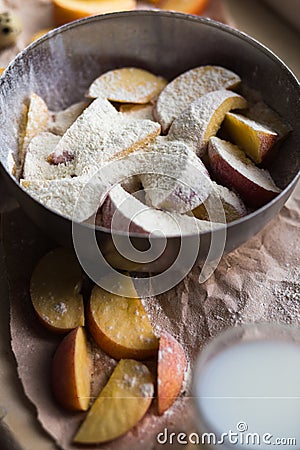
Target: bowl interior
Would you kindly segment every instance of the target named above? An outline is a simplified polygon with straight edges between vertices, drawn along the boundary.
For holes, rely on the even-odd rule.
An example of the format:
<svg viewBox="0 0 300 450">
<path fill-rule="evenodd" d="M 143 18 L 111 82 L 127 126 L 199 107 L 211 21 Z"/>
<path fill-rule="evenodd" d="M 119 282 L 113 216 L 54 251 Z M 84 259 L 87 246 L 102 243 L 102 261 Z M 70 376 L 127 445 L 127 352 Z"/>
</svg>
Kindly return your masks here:
<svg viewBox="0 0 300 450">
<path fill-rule="evenodd" d="M 64 27 L 51 33 L 24 51 L 11 65 L 0 83 L 0 108 L 1 112 L 0 125 L 0 157 L 5 166 L 8 151 L 17 152 L 19 120 L 24 102 L 32 90 L 43 97 L 51 110 L 61 109 L 81 99 L 92 80 L 109 69 L 127 66 L 138 66 L 171 79 L 182 72 L 199 65 L 210 64 L 221 65 L 238 73 L 246 85 L 261 92 L 266 103 L 280 114 L 295 129 L 282 146 L 276 158 L 272 163 L 270 170 L 277 184 L 284 189 L 293 179 L 299 170 L 300 118 L 299 84 L 290 72 L 279 60 L 263 47 L 243 34 L 210 20 L 166 12 L 138 11 L 127 13 L 120 13 L 86 19 Z"/>
</svg>

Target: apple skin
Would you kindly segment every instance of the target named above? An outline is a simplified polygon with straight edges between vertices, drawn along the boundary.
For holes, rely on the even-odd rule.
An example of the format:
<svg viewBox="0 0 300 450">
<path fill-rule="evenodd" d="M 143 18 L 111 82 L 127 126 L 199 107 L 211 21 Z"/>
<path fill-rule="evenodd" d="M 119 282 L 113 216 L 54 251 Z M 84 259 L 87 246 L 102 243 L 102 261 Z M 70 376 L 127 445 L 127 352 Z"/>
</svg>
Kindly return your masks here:
<svg viewBox="0 0 300 450">
<path fill-rule="evenodd" d="M 238 193 L 248 206 L 258 208 L 266 204 L 276 197 L 280 191 L 279 189 L 275 190 L 269 190 L 249 179 L 225 160 L 213 144 L 212 145 L 212 139 L 209 144 L 208 150 L 210 166 L 213 174 L 216 180 L 227 187 L 232 189 Z"/>
<path fill-rule="evenodd" d="M 160 340 L 158 356 L 158 377 L 157 386 L 158 396 L 158 412 L 160 415 L 170 408 L 180 393 L 182 386 L 187 365 L 186 357 L 182 346 L 174 337 L 167 332 L 163 332 L 160 337 Z"/>
<path fill-rule="evenodd" d="M 54 396 L 58 403 L 64 408 L 71 411 L 85 411 L 89 408 L 90 396 L 91 368 L 91 361 L 88 352 L 87 341 L 84 329 L 82 327 L 78 327 L 65 336 L 59 345 L 54 355 L 52 363 L 51 384 Z"/>
</svg>

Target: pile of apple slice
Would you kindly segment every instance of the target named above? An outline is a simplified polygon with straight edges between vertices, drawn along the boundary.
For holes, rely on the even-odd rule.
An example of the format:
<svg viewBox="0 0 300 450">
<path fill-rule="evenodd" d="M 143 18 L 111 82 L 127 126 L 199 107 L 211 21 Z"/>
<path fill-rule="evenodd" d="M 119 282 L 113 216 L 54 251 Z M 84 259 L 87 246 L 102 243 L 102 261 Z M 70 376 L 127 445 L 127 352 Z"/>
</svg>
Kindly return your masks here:
<svg viewBox="0 0 300 450">
<path fill-rule="evenodd" d="M 89 411 L 74 438 L 74 442 L 83 444 L 103 443 L 119 437 L 135 426 L 146 413 L 150 406 L 156 389 L 158 414 L 163 414 L 174 402 L 181 391 L 187 364 L 183 348 L 175 338 L 165 331 L 160 334 L 159 338 L 155 335 L 151 324 L 141 300 L 137 295 L 131 278 L 127 277 L 123 286 L 129 297 L 112 294 L 95 285 L 86 306 L 83 302 L 81 269 L 74 255 L 65 249 L 57 248 L 44 256 L 38 263 L 31 277 L 30 292 L 33 306 L 41 323 L 54 333 L 67 333 L 58 346 L 53 358 L 51 380 L 52 391 L 57 402 L 65 409 L 71 411 Z M 100 348 L 117 361 L 115 369 L 96 399 L 91 399 L 91 386 L 93 373 L 91 347 L 89 343 L 92 339 Z M 157 369 L 155 374 L 147 366 L 147 362 L 140 362 L 155 358 L 157 362 Z M 101 370 L 101 359 L 96 359 L 96 363 Z"/>
<path fill-rule="evenodd" d="M 273 150 L 291 130 L 276 113 L 263 103 L 242 96 L 232 90 L 240 89 L 241 80 L 238 75 L 223 67 L 206 65 L 194 68 L 180 75 L 170 82 L 143 69 L 127 67 L 106 72 L 92 82 L 87 92 L 88 100 L 72 105 L 65 110 L 51 113 L 42 99 L 35 94 L 31 96 L 29 106 L 25 107 L 21 127 L 19 159 L 13 172 L 21 178 L 21 186 L 31 195 L 45 205 L 65 216 L 80 221 L 88 221 L 98 207 L 97 224 L 111 228 L 113 214 L 119 207 L 119 221 L 114 221 L 114 228 L 127 232 L 128 219 L 126 211 L 134 211 L 137 219 L 133 219 L 130 229 L 147 234 L 153 232 L 150 225 L 155 222 L 158 228 L 168 234 L 176 234 L 169 219 L 171 215 L 181 226 L 180 234 L 211 230 L 210 211 L 214 211 L 219 201 L 223 206 L 227 223 L 242 217 L 250 210 L 262 206 L 274 198 L 280 191 L 266 169 L 258 166 L 266 162 Z M 91 176 L 110 162 L 126 157 L 134 153 L 137 170 L 145 154 L 151 160 L 152 166 L 169 175 L 139 173 L 133 181 L 120 184 L 110 192 L 92 195 L 89 191 L 84 200 L 84 208 L 75 214 L 75 206 Z M 116 199 L 127 200 L 124 215 Z M 144 197 L 134 198 L 135 190 L 144 190 Z M 195 219 L 190 220 L 191 213 Z"/>
</svg>

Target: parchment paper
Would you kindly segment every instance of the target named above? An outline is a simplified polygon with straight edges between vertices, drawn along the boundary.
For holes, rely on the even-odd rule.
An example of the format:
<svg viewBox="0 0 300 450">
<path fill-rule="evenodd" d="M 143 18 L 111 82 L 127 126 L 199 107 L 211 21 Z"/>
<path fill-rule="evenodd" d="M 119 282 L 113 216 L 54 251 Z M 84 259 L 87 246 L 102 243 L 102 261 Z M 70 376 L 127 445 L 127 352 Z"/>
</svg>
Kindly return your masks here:
<svg viewBox="0 0 300 450">
<path fill-rule="evenodd" d="M 181 396 L 164 416 L 157 417 L 155 400 L 149 413 L 138 425 L 123 438 L 99 448 L 112 449 L 152 449 L 160 447 L 156 442 L 156 436 L 166 425 L 169 430 L 186 431 L 193 429 L 192 401 L 189 397 L 190 376 L 196 356 L 208 339 L 216 335 L 224 328 L 252 321 L 269 321 L 289 323 L 299 327 L 300 317 L 299 247 L 300 187 L 278 216 L 261 232 L 238 250 L 223 258 L 217 270 L 205 284 L 198 284 L 200 268 L 196 267 L 181 284 L 167 293 L 145 303 L 156 331 L 166 329 L 183 343 L 190 365 L 184 389 Z M 36 407 L 38 419 L 44 428 L 62 448 L 71 449 L 70 442 L 84 414 L 67 414 L 57 406 L 51 395 L 49 380 L 49 370 L 53 353 L 61 338 L 51 334 L 40 325 L 33 312 L 28 293 L 30 274 L 38 258 L 54 246 L 27 218 L 19 208 L 3 215 L 2 222 L 11 307 L 11 342 L 18 366 L 18 374 L 26 395 Z M 3 0 L 0 5 L 11 6 L 21 12 L 25 26 L 17 45 L 1 54 L 0 63 L 5 66 L 15 54 L 28 43 L 32 33 L 51 24 L 50 0 Z M 93 346 L 95 372 L 92 393 L 96 395 L 111 373 L 115 362 Z"/>
<path fill-rule="evenodd" d="M 178 286 L 154 299 L 150 299 L 144 302 L 156 331 L 167 330 L 183 344 L 191 369 L 188 374 L 184 391 L 171 409 L 162 417 L 157 416 L 155 401 L 150 411 L 137 427 L 119 440 L 95 448 L 116 449 L 139 449 L 142 441 L 145 449 L 157 448 L 156 435 L 166 427 L 186 431 L 192 429 L 193 423 L 190 393 L 190 375 L 196 356 L 208 339 L 214 336 L 227 327 L 254 321 L 262 321 L 288 323 L 296 326 L 300 326 L 299 244 L 300 187 L 280 213 L 264 230 L 246 244 L 223 258 L 216 271 L 206 283 L 199 284 L 200 267 L 196 267 Z M 63 449 L 77 448 L 70 445 L 71 439 L 85 414 L 69 414 L 58 407 L 52 397 L 49 381 L 51 359 L 60 339 L 42 328 L 34 314 L 28 293 L 28 285 L 32 269 L 38 258 L 54 246 L 29 221 L 19 208 L 3 216 L 4 242 L 10 290 L 12 347 L 18 364 L 18 372 L 26 394 L 37 408 L 38 418 L 43 426 Z M 94 346 L 94 364 L 96 369 L 94 375 L 93 396 L 97 394 L 108 378 L 116 363 Z"/>
</svg>

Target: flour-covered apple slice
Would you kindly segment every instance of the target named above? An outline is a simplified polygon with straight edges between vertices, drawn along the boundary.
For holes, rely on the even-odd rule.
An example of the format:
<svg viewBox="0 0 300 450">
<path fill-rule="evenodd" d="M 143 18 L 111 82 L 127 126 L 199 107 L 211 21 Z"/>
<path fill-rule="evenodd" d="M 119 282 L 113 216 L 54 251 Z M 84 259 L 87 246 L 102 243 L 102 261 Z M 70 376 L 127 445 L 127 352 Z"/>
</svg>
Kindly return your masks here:
<svg viewBox="0 0 300 450">
<path fill-rule="evenodd" d="M 212 184 L 213 188 L 208 198 L 203 203 L 193 210 L 194 216 L 201 220 L 205 220 L 220 221 L 224 218 L 225 213 L 226 222 L 230 222 L 239 219 L 247 214 L 247 210 L 245 205 L 241 198 L 234 192 L 224 186 L 220 185 L 213 181 Z"/>
<path fill-rule="evenodd" d="M 220 224 L 216 224 L 206 221 L 199 220 L 192 216 L 185 215 L 157 210 L 144 204 L 132 195 L 126 192 L 120 185 L 116 185 L 110 191 L 100 211 L 99 224 L 107 228 L 115 231 L 134 232 L 161 236 L 161 232 L 168 236 L 179 236 L 204 232 L 208 232 L 215 228 L 220 226 Z"/>
<path fill-rule="evenodd" d="M 50 164 L 48 160 L 48 156 L 55 148 L 60 140 L 60 136 L 48 132 L 44 132 L 39 134 L 31 140 L 26 153 L 23 171 L 23 178 L 30 180 L 47 180 L 65 178 L 71 178 L 74 171 L 72 161 L 64 163 L 66 164 L 54 165 Z"/>
<path fill-rule="evenodd" d="M 238 86 L 241 81 L 240 77 L 233 72 L 223 67 L 217 66 L 211 66 L 207 65 L 194 68 L 182 74 L 177 77 L 165 87 L 159 96 L 155 108 L 155 117 L 161 125 L 163 132 L 166 132 L 174 120 L 193 102 L 209 92 L 222 89 L 233 89 Z"/>
<path fill-rule="evenodd" d="M 128 117 L 116 110 L 108 100 L 102 98 L 98 98 L 91 103 L 71 126 L 61 139 L 55 149 L 49 156 L 49 161 L 53 164 L 61 164 L 74 160 L 74 175 L 82 175 L 87 167 L 99 168 L 106 162 L 114 157 L 124 156 L 141 148 L 153 141 L 160 132 L 160 125 L 150 120 L 139 120 Z"/>
<path fill-rule="evenodd" d="M 28 146 L 33 138 L 43 131 L 47 131 L 50 121 L 50 113 L 46 104 L 42 98 L 36 94 L 32 93 L 29 99 L 29 107 L 24 106 L 24 111 L 22 119 L 20 134 L 19 157 L 21 167 L 24 162 Z"/>
<path fill-rule="evenodd" d="M 140 179 L 144 188 L 146 196 L 146 202 L 148 206 L 172 212 L 183 213 L 189 212 L 205 201 L 210 193 L 212 186 L 209 174 L 204 165 L 187 143 L 180 141 L 171 141 L 164 137 L 159 137 L 151 147 L 151 151 L 155 154 L 157 161 L 155 165 L 155 173 L 141 174 Z"/>
<path fill-rule="evenodd" d="M 167 81 L 163 77 L 157 76 L 146 70 L 134 67 L 126 67 L 123 68 L 112 70 L 103 74 L 92 83 L 88 91 L 88 97 L 92 98 L 96 98 L 100 96 L 109 100 L 122 103 L 129 103 L 144 104 L 148 103 L 159 94 L 166 85 Z"/>
<path fill-rule="evenodd" d="M 261 163 L 262 161 L 269 152 L 276 142 L 278 138 L 278 134 L 273 130 L 260 123 L 240 114 L 234 113 L 226 113 L 223 128 L 231 142 L 235 143 L 237 145 L 257 164 Z"/>
<path fill-rule="evenodd" d="M 49 131 L 55 134 L 62 136 L 73 123 L 82 113 L 89 104 L 86 100 L 85 102 L 79 102 L 74 104 L 70 106 L 64 110 L 53 112 L 52 113 L 51 121 L 49 127 Z"/>
<path fill-rule="evenodd" d="M 153 105 L 151 104 L 142 105 L 130 104 L 123 104 L 125 105 L 121 105 L 119 111 L 124 114 L 125 114 L 129 117 L 137 119 L 145 120 L 145 119 L 154 121 L 153 114 Z"/>
<path fill-rule="evenodd" d="M 37 179 L 20 181 L 21 187 L 36 200 L 48 208 L 65 217 L 80 222 L 85 221 L 92 217 L 96 212 L 101 202 L 103 192 L 100 190 L 98 185 L 91 183 L 88 176 L 80 176 L 80 177 L 60 179 L 50 180 L 43 180 Z"/>
<path fill-rule="evenodd" d="M 235 190 L 250 207 L 260 207 L 267 203 L 277 196 L 281 191 L 275 184 L 268 171 L 259 168 L 247 157 L 243 151 L 231 143 L 222 140 L 216 137 L 210 139 L 208 152 L 210 165 L 215 177 L 218 181 L 226 186 Z"/>
<path fill-rule="evenodd" d="M 206 154 L 208 142 L 211 137 L 216 135 L 228 111 L 236 109 L 243 109 L 247 107 L 247 101 L 241 96 L 231 91 L 221 89 L 204 95 L 189 105 L 187 109 L 174 120 L 171 127 L 168 135 L 169 139 L 182 140 L 192 146 L 197 155 L 201 157 Z"/>
</svg>

